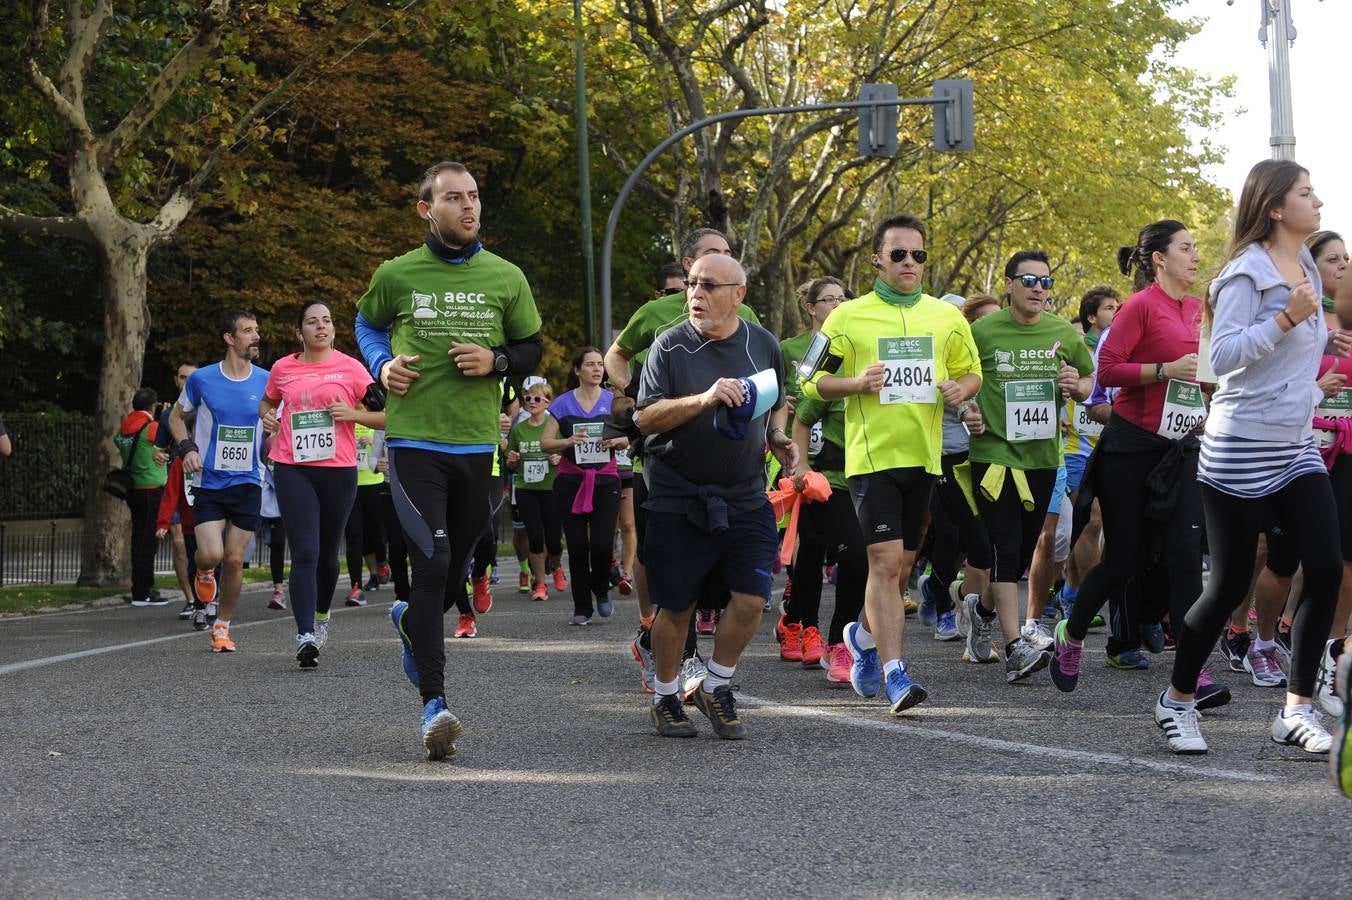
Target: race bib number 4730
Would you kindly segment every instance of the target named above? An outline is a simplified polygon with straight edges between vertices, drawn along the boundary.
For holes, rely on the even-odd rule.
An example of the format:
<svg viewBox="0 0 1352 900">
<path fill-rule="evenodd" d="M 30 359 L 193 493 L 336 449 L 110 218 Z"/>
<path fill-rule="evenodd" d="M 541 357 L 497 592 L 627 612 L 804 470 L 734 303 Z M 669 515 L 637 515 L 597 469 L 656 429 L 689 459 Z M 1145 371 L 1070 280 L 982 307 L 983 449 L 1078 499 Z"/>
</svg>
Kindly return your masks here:
<svg viewBox="0 0 1352 900">
<path fill-rule="evenodd" d="M 884 383 L 879 396 L 880 404 L 913 403 L 936 403 L 935 363 L 932 336 L 883 338 L 878 338 L 878 359 L 884 368 Z"/>
</svg>

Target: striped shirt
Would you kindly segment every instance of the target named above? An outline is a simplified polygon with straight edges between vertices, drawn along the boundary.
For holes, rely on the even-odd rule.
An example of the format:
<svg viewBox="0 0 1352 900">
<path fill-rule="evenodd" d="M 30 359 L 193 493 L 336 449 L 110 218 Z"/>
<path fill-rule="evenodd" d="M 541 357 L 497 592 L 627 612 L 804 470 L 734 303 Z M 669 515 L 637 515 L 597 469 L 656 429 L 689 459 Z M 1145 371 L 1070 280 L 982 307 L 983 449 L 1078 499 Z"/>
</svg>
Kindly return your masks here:
<svg viewBox="0 0 1352 900">
<path fill-rule="evenodd" d="M 1255 498 L 1268 496 L 1279 491 L 1296 478 L 1310 474 L 1328 475 L 1312 435 L 1299 444 L 1259 440 L 1213 433 L 1207 430 L 1202 437 L 1197 473 L 1199 481 L 1227 494 L 1243 498 Z"/>
</svg>

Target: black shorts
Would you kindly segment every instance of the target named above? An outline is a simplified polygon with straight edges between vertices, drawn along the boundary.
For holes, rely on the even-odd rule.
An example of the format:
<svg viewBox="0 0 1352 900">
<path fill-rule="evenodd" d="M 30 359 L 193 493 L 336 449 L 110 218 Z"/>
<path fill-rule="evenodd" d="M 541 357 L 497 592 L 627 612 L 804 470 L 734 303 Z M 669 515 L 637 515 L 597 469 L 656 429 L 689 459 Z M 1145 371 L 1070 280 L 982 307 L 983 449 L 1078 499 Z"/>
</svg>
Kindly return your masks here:
<svg viewBox="0 0 1352 900">
<path fill-rule="evenodd" d="M 620 491 L 633 489 L 634 475 L 632 471 L 626 471 L 622 470 L 617 473 L 620 480 Z"/>
<path fill-rule="evenodd" d="M 650 600 L 655 606 L 677 612 L 690 609 L 710 576 L 716 574 L 729 591 L 770 599 L 773 562 L 779 548 L 772 509 L 768 502 L 756 510 L 729 516 L 729 530 L 711 535 L 694 526 L 684 514 L 648 511 L 645 541 L 645 563 Z"/>
<path fill-rule="evenodd" d="M 904 549 L 919 551 L 935 477 L 919 466 L 884 470 L 850 477 L 848 483 L 865 544 L 869 545 L 901 539 Z"/>
<path fill-rule="evenodd" d="M 239 484 L 220 489 L 195 488 L 193 492 L 194 499 L 193 514 L 195 526 L 222 520 L 241 530 L 252 532 L 257 531 L 260 524 L 261 486 L 253 484 Z"/>
</svg>

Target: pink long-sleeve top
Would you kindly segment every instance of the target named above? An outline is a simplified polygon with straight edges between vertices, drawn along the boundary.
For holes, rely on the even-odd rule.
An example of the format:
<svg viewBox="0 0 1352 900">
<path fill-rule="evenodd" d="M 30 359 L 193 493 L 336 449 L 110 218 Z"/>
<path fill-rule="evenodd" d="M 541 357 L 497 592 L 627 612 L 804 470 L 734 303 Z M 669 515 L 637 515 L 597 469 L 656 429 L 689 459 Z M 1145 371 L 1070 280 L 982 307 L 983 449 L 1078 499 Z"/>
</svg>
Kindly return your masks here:
<svg viewBox="0 0 1352 900">
<path fill-rule="evenodd" d="M 1202 301 L 1198 298 L 1186 295 L 1180 300 L 1173 299 L 1155 282 L 1148 287 L 1131 296 L 1115 316 L 1106 340 L 1099 351 L 1097 378 L 1102 386 L 1120 388 L 1113 405 L 1116 414 L 1153 433 L 1159 428 L 1167 391 L 1168 381 L 1141 383 L 1143 367 L 1148 368 L 1152 378 L 1156 363 L 1167 363 L 1198 351 L 1202 316 Z"/>
</svg>

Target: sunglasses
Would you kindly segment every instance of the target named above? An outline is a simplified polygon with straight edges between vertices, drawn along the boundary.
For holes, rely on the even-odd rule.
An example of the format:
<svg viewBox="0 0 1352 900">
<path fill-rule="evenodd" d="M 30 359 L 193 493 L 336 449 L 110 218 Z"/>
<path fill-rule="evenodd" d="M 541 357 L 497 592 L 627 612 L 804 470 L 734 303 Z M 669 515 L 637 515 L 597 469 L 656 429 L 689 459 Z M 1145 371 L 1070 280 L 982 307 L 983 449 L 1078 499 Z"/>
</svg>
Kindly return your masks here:
<svg viewBox="0 0 1352 900">
<path fill-rule="evenodd" d="M 547 398 L 540 396 L 526 396 L 523 400 L 527 403 L 537 403 L 546 402 Z"/>
<path fill-rule="evenodd" d="M 1037 276 L 1033 274 L 1023 274 L 1015 277 L 1016 279 L 1023 287 L 1031 289 L 1036 285 L 1040 284 L 1043 289 L 1049 290 L 1053 287 L 1054 279 L 1052 276 Z"/>
<path fill-rule="evenodd" d="M 902 248 L 896 248 L 890 251 L 889 256 L 890 260 L 894 263 L 901 263 L 907 258 L 908 254 L 913 259 L 916 264 L 922 265 L 926 262 L 928 255 L 924 249 L 910 250 Z"/>
</svg>

